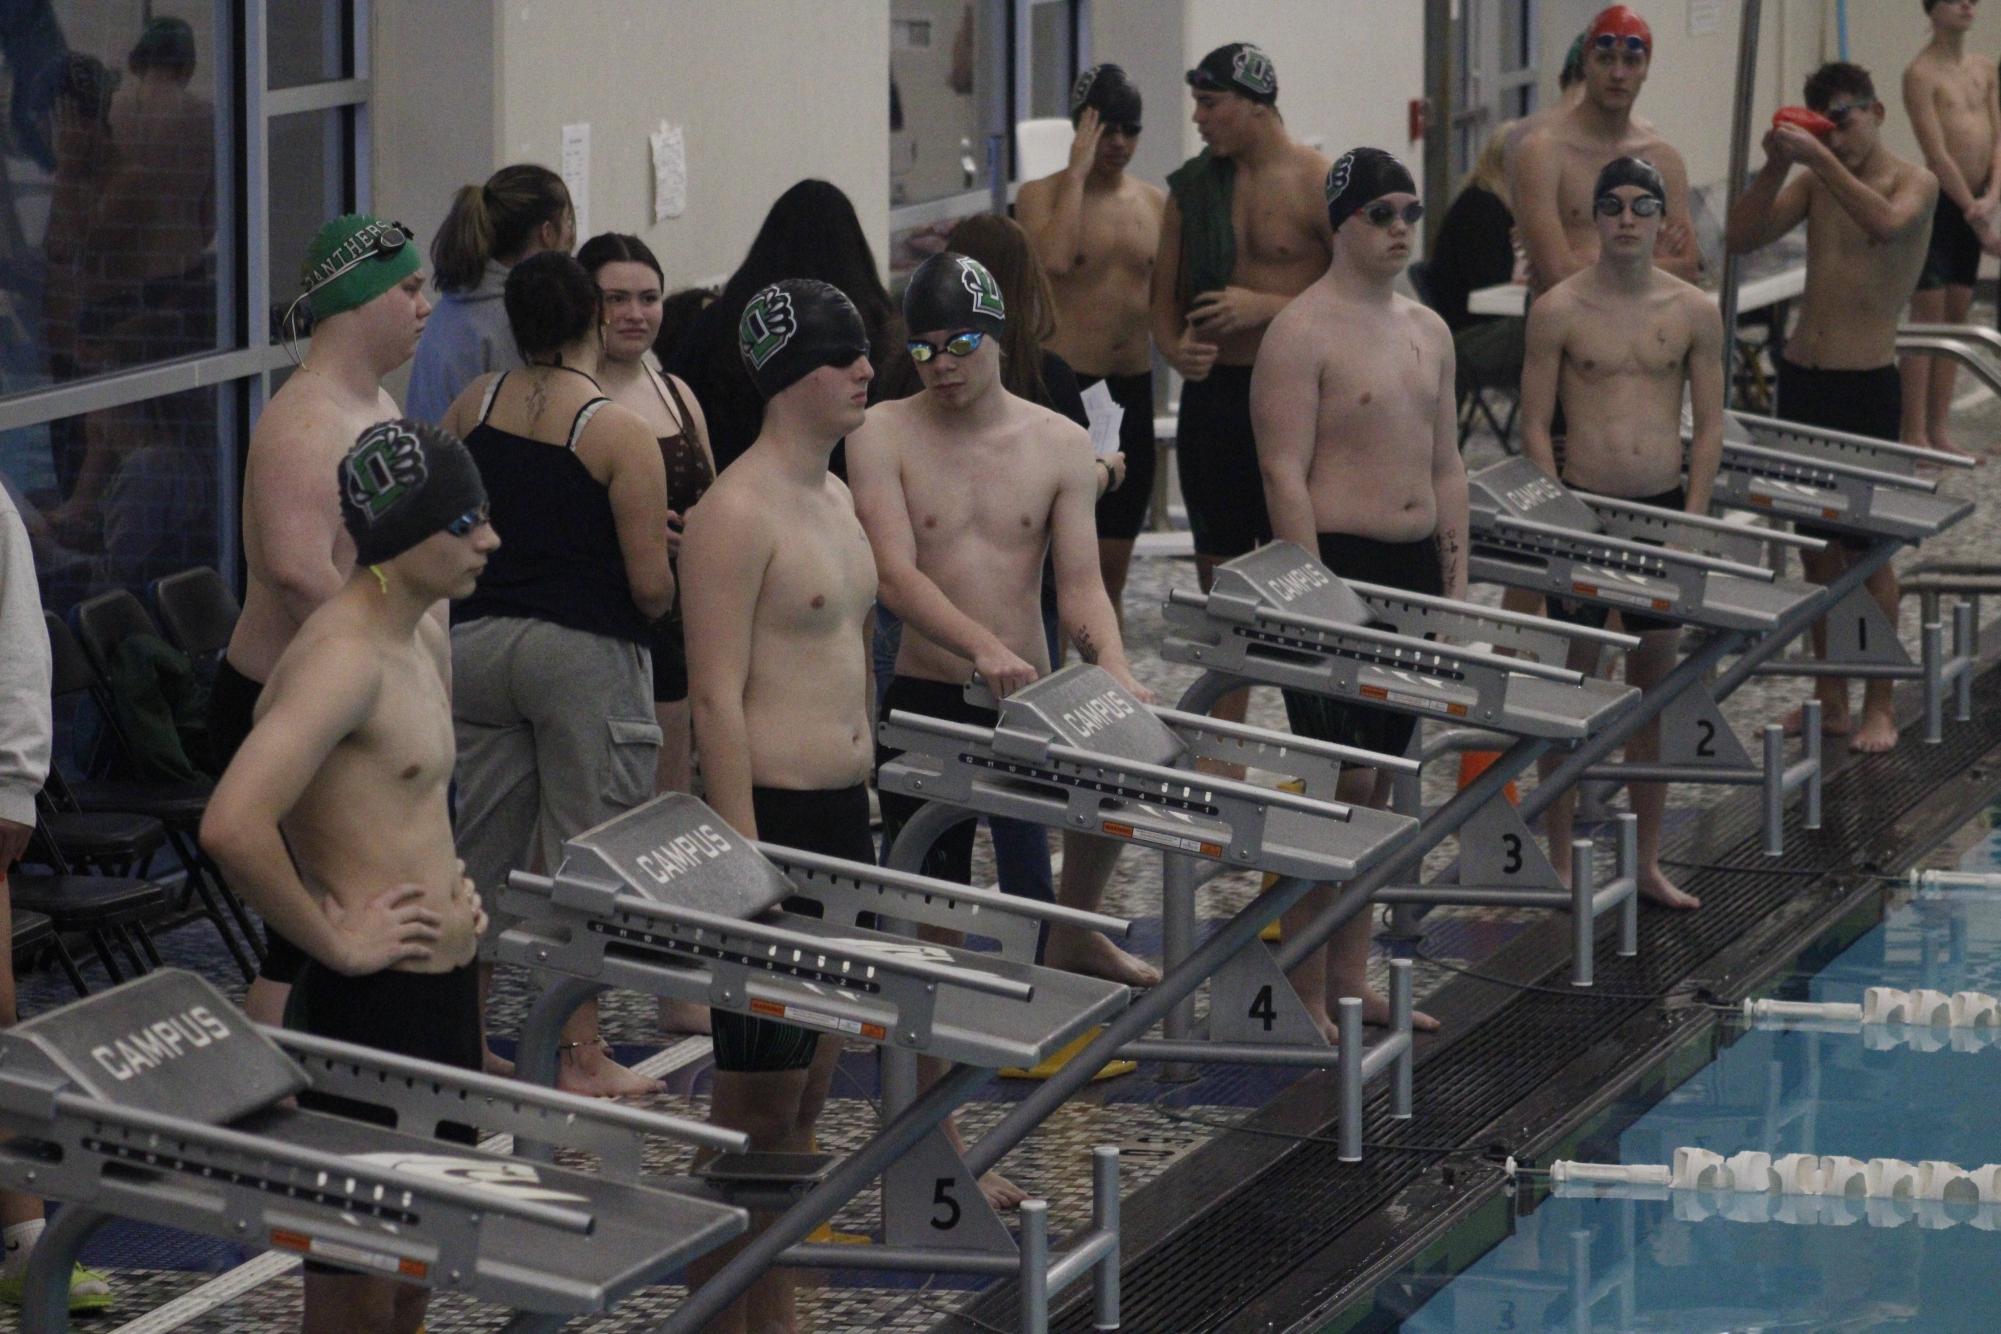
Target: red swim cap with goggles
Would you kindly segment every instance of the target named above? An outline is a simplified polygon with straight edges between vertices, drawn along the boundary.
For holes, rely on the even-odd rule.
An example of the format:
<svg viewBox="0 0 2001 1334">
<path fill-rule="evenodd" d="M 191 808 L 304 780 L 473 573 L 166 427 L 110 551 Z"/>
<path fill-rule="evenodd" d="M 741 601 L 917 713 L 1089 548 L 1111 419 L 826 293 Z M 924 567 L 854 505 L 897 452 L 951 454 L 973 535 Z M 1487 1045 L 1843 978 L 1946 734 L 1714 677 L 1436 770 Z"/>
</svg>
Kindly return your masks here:
<svg viewBox="0 0 2001 1334">
<path fill-rule="evenodd" d="M 1628 46 L 1651 53 L 1653 39 L 1650 27 L 1641 17 L 1625 4 L 1609 6 L 1597 15 L 1587 33 L 1587 45 Z"/>
</svg>

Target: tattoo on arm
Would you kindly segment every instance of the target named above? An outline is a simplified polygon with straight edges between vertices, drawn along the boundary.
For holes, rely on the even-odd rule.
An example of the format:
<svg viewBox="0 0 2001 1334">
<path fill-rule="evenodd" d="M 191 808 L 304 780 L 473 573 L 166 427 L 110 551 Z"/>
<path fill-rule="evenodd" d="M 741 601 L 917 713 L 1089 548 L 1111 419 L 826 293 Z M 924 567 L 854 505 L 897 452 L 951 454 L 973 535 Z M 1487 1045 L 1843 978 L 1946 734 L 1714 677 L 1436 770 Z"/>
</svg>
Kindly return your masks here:
<svg viewBox="0 0 2001 1334">
<path fill-rule="evenodd" d="M 1087 629 L 1078 629 L 1072 633 L 1072 639 L 1077 649 L 1080 659 L 1087 664 L 1097 665 L 1102 652 Z"/>
<path fill-rule="evenodd" d="M 1440 532 L 1437 546 L 1438 552 L 1440 585 L 1443 589 L 1450 590 L 1459 550 L 1459 538 L 1455 532 L 1448 530 Z"/>
</svg>

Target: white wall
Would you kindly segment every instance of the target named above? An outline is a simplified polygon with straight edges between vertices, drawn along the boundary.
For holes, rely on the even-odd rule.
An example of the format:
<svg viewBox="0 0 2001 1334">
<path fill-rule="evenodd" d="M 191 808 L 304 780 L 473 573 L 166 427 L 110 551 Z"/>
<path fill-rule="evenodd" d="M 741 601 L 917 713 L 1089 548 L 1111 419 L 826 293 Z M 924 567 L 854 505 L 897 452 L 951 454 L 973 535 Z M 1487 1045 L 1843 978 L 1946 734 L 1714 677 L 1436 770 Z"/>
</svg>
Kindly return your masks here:
<svg viewBox="0 0 2001 1334">
<path fill-rule="evenodd" d="M 1201 53 L 1190 59 L 1183 38 L 1185 16 L 1181 5 L 1160 0 L 1092 0 L 1092 61 L 1122 65 L 1142 92 L 1144 133 L 1129 170 L 1142 178 L 1164 186 L 1165 178 L 1187 155 L 1183 131 L 1192 110 L 1183 75 Z"/>
<path fill-rule="evenodd" d="M 1407 102 L 1423 95 L 1423 5 L 1406 0 L 1183 0 L 1185 70 L 1214 48 L 1233 41 L 1255 42 L 1273 59 L 1279 82 L 1278 106 L 1294 138 L 1318 141 L 1330 159 L 1359 144 L 1380 147 L 1404 159 L 1418 174 L 1421 146 L 1408 139 Z M 1199 152 L 1200 141 L 1187 117 L 1186 87 L 1175 88 L 1182 101 L 1183 157 Z"/>
<path fill-rule="evenodd" d="M 425 0 L 376 6 L 376 201 L 380 211 L 409 221 L 428 245 L 456 187 L 516 160 L 559 166 L 562 125 L 591 124 L 590 222 L 593 229 L 637 233 L 660 257 L 670 288 L 733 270 L 775 196 L 808 174 L 830 180 L 848 193 L 881 257 L 887 235 L 887 19 L 880 0 Z M 662 118 L 685 127 L 689 202 L 682 217 L 652 223 L 652 175 L 647 137 Z"/>
</svg>

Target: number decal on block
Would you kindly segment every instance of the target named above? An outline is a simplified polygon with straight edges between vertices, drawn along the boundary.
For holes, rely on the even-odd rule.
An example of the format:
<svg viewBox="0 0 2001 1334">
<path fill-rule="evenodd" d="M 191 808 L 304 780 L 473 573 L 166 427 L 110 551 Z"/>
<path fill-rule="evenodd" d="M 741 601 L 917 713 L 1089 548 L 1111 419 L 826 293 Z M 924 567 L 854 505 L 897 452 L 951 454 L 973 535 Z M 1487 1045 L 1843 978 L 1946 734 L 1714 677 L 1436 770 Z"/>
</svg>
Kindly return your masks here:
<svg viewBox="0 0 2001 1334">
<path fill-rule="evenodd" d="M 1524 865 L 1523 846 L 1521 837 L 1513 832 L 1502 835 L 1502 841 L 1506 858 L 1503 868 L 1503 873 L 1509 875 L 1520 874 Z"/>
<path fill-rule="evenodd" d="M 1274 1003 L 1273 990 L 1271 984 L 1265 984 L 1257 993 L 1248 1011 L 1249 1018 L 1261 1021 L 1264 1031 L 1269 1032 L 1273 1030 L 1277 1016 Z"/>
<path fill-rule="evenodd" d="M 954 1182 L 950 1177 L 940 1177 L 935 1180 L 933 1204 L 947 1211 L 943 1219 L 934 1213 L 930 1223 L 935 1230 L 950 1230 L 957 1226 L 962 1216 L 961 1206 L 952 1193 Z"/>
</svg>

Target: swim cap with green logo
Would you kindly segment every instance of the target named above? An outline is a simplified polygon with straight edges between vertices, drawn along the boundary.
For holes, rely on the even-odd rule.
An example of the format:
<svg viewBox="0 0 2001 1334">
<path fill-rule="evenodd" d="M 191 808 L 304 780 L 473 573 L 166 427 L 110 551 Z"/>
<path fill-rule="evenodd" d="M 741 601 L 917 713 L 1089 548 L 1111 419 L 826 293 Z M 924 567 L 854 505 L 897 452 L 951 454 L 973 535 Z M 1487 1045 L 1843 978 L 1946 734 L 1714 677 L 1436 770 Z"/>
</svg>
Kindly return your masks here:
<svg viewBox="0 0 2001 1334">
<path fill-rule="evenodd" d="M 1269 105 L 1275 103 L 1278 93 L 1278 84 L 1274 66 L 1269 56 L 1254 44 L 1238 42 L 1219 47 L 1207 54 L 1195 68 L 1186 72 L 1185 79 L 1189 86 L 1198 90 L 1236 93 L 1251 100 Z"/>
<path fill-rule="evenodd" d="M 487 504 L 487 495 L 478 468 L 466 446 L 455 435 L 426 423 L 398 418 L 364 430 L 336 468 L 343 523 L 355 543 L 358 565 L 369 566 L 390 560 L 443 530 L 456 519 Z"/>
<path fill-rule="evenodd" d="M 833 285 L 813 279 L 787 279 L 761 289 L 746 304 L 738 326 L 739 355 L 762 397 L 769 399 L 824 365 L 846 367 L 870 352 L 866 326 L 851 301 Z"/>
<path fill-rule="evenodd" d="M 338 217 L 325 224 L 313 238 L 301 269 L 301 287 L 316 320 L 358 308 L 397 285 L 421 267 L 421 255 L 413 237 L 399 224 L 386 224 L 370 216 L 357 214 Z"/>
<path fill-rule="evenodd" d="M 1004 332 L 1006 312 L 1002 294 L 990 272 L 978 260 L 947 250 L 931 257 L 913 273 L 903 299 L 905 325 L 912 336 L 974 329 L 997 338 Z"/>
</svg>

